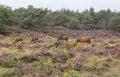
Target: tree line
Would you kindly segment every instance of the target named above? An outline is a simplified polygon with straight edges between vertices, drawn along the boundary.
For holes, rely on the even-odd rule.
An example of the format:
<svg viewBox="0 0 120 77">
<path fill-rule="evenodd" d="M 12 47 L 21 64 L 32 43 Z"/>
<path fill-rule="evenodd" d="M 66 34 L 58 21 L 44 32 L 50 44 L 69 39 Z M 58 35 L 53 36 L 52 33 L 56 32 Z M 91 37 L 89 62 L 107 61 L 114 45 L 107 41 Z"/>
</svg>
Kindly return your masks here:
<svg viewBox="0 0 120 77">
<path fill-rule="evenodd" d="M 41 8 L 36 8 L 31 5 L 30 5 L 26 8 L 22 7 L 17 9 L 12 10 L 12 8 L 8 6 L 2 5 L 0 5 L 0 33 L 5 33 L 4 25 L 13 26 L 18 26 L 22 28 L 29 29 L 41 28 L 45 27 L 56 26 L 63 26 L 72 29 L 83 29 L 87 30 L 92 29 L 104 29 L 111 30 L 120 31 L 120 12 L 116 11 L 112 11 L 109 9 L 105 10 L 101 10 L 97 12 L 94 11 L 94 7 L 93 9 L 92 7 L 81 12 L 77 11 L 70 10 L 68 9 L 64 9 L 53 11 L 46 8 L 45 9 Z"/>
</svg>

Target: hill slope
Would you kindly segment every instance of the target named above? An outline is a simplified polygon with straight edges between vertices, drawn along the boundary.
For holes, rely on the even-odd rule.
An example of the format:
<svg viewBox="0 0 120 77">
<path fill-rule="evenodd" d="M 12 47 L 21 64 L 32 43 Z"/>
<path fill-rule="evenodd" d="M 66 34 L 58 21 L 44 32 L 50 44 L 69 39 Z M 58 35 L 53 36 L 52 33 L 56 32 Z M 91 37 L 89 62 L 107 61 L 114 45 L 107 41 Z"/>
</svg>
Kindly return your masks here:
<svg viewBox="0 0 120 77">
<path fill-rule="evenodd" d="M 8 31 L 12 33 L 8 36 L 6 36 L 0 35 L 0 77 L 120 77 L 120 40 L 118 34 L 120 33 L 111 31 L 103 30 L 72 30 L 62 27 L 57 26 L 59 27 L 53 27 L 36 30 L 35 31 L 22 29 L 18 27 L 6 27 Z M 68 42 L 64 41 L 60 42 L 60 43 L 57 48 L 54 46 L 58 36 L 62 34 L 65 34 L 69 36 L 69 38 Z M 90 36 L 91 38 L 91 42 L 90 44 L 84 43 L 75 43 L 77 37 L 79 37 L 80 36 Z M 21 41 L 14 43 L 14 38 L 19 37 L 23 38 L 23 41 Z M 30 40 L 34 38 L 39 38 L 36 40 L 32 41 Z"/>
</svg>

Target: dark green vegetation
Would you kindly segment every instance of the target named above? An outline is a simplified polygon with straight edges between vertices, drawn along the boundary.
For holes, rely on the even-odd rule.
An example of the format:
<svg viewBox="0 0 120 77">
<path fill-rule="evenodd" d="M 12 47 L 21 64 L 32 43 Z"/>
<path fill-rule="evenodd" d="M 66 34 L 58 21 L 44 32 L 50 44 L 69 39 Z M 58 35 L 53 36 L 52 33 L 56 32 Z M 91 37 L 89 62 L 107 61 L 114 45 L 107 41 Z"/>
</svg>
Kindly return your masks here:
<svg viewBox="0 0 120 77">
<path fill-rule="evenodd" d="M 7 30 L 11 32 L 8 36 L 0 35 L 0 77 L 120 77 L 120 37 L 119 32 L 115 33 L 111 31 L 103 30 L 72 30 L 62 27 L 52 27 L 47 30 L 48 29 L 37 31 L 27 30 L 16 27 L 9 27 L 8 25 Z M 58 40 L 61 41 L 57 43 L 60 43 L 57 48 L 54 45 L 58 38 L 51 36 L 52 35 L 56 36 L 60 34 L 59 32 L 66 33 L 69 37 L 68 41 L 62 40 L 64 41 Z M 75 44 L 76 38 L 76 37 L 80 36 L 84 36 L 82 35 L 90 36 L 91 38 L 91 42 L 90 44 L 86 43 L 79 43 Z M 18 36 L 22 37 L 24 41 L 21 41 L 14 43 L 14 38 Z M 37 39 L 31 41 L 31 39 L 37 37 Z"/>
<path fill-rule="evenodd" d="M 120 13 L 118 12 L 114 12 L 109 9 L 107 10 L 101 10 L 97 12 L 94 11 L 94 8 L 87 9 L 81 12 L 77 11 L 72 11 L 68 9 L 63 9 L 55 11 L 52 11 L 46 8 L 47 9 L 39 8 L 34 8 L 34 7 L 30 5 L 26 8 L 20 8 L 13 10 L 9 7 L 8 6 L 0 5 L 0 24 L 2 23 L 4 25 L 15 25 L 19 26 L 23 28 L 30 29 L 38 28 L 52 26 L 62 26 L 67 27 L 73 29 L 102 29 L 115 30 L 119 31 L 120 27 L 119 23 L 120 21 Z M 1 26 L 0 28 L 1 30 Z"/>
</svg>

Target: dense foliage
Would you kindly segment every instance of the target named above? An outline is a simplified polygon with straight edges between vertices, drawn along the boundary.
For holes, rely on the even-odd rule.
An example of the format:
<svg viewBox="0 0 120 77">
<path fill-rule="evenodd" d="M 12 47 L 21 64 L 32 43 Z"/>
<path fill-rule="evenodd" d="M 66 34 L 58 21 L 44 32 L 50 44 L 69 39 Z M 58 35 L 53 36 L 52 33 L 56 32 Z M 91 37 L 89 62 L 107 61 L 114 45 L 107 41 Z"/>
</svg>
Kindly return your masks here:
<svg viewBox="0 0 120 77">
<path fill-rule="evenodd" d="M 68 9 L 64 9 L 53 11 L 50 10 L 46 8 L 47 9 L 39 8 L 35 8 L 31 5 L 30 5 L 26 8 L 20 8 L 13 10 L 9 7 L 2 5 L 0 7 L 0 21 L 5 25 L 15 25 L 19 26 L 23 28 L 30 29 L 38 28 L 50 26 L 62 26 L 67 27 L 73 29 L 104 29 L 116 30 L 119 31 L 120 27 L 119 20 L 120 22 L 120 13 L 118 12 L 114 12 L 109 9 L 107 10 L 101 10 L 97 12 L 94 11 L 94 8 L 87 9 L 81 12 L 77 11 L 72 11 Z"/>
</svg>

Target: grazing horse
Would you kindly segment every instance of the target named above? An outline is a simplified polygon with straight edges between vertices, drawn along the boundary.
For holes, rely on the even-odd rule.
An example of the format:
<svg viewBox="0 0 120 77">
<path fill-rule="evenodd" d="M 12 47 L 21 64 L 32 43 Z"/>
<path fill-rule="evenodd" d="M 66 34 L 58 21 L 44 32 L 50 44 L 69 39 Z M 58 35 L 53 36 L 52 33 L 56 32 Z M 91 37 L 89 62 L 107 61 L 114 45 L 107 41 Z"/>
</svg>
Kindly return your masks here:
<svg viewBox="0 0 120 77">
<path fill-rule="evenodd" d="M 15 38 L 13 43 L 16 43 L 20 41 L 23 41 L 23 38 L 19 37 L 17 37 Z"/>
<path fill-rule="evenodd" d="M 81 42 L 85 42 L 90 44 L 90 37 L 86 36 L 81 36 L 83 37 L 79 37 L 76 42 L 76 43 Z"/>
<path fill-rule="evenodd" d="M 60 40 L 66 40 L 67 41 L 68 40 L 68 36 L 67 36 L 64 34 L 63 34 L 59 36 L 57 40 L 59 41 Z"/>
</svg>

